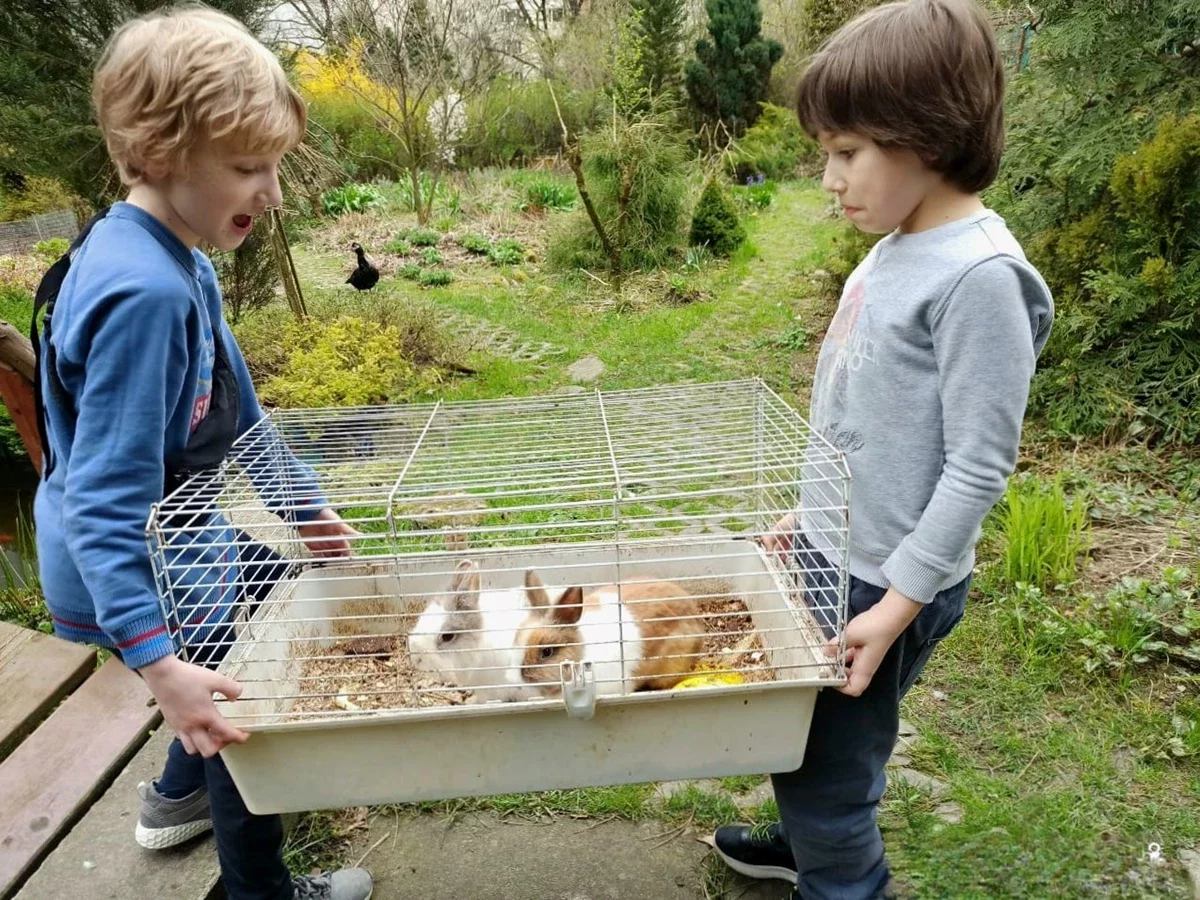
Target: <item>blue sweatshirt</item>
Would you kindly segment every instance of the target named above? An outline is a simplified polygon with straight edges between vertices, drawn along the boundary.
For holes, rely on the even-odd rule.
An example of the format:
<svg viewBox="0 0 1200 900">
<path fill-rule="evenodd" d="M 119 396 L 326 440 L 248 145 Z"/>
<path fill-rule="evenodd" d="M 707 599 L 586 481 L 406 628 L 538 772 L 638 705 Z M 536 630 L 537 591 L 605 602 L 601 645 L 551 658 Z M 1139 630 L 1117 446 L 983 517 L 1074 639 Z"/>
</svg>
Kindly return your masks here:
<svg viewBox="0 0 1200 900">
<path fill-rule="evenodd" d="M 235 533 L 217 513 L 210 516 L 204 533 L 187 535 L 186 546 L 170 549 L 172 588 L 182 633 L 170 633 L 155 581 L 146 532 L 152 505 L 163 499 L 165 459 L 181 451 L 208 411 L 213 382 L 214 328 L 218 328 L 240 389 L 239 435 L 263 418 L 244 359 L 222 316 L 221 296 L 212 264 L 202 252 L 187 249 L 162 223 L 131 204 L 117 203 L 95 227 L 76 253 L 57 300 L 51 331 L 58 375 L 72 400 L 74 411 L 61 409 L 46 395 L 50 448 L 56 466 L 39 487 L 35 503 L 35 521 L 43 590 L 58 635 L 66 639 L 119 649 L 128 666 L 138 668 L 176 651 L 176 641 L 200 642 L 227 618 L 237 598 Z M 288 455 L 288 483 L 301 484 L 306 518 L 323 506 L 312 471 Z"/>
</svg>

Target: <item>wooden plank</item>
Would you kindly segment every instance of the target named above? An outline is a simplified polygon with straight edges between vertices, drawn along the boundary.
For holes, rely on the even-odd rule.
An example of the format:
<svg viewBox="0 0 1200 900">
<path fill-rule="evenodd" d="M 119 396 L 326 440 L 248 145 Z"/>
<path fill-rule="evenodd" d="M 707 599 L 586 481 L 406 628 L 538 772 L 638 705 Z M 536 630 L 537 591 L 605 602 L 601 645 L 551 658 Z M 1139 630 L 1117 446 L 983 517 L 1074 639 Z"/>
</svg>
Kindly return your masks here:
<svg viewBox="0 0 1200 900">
<path fill-rule="evenodd" d="M 50 713 L 60 700 L 81 684 L 95 668 L 95 650 L 0 621 L 0 697 L 5 698 L 0 710 L 0 760 L 4 759 L 35 726 Z"/>
<path fill-rule="evenodd" d="M 13 892 L 108 785 L 147 738 L 160 716 L 143 681 L 113 657 L 58 707 L 56 711 L 0 765 L 0 897 Z"/>
<path fill-rule="evenodd" d="M 161 774 L 173 732 L 164 724 L 127 764 L 104 795 L 97 800 L 28 879 L 14 900 L 48 900 L 52 898 L 73 898 L 77 900 L 129 900 L 135 898 L 182 900 L 209 900 L 219 891 L 219 865 L 212 833 L 167 851 L 149 852 L 137 845 L 133 836 L 139 808 L 137 782 L 154 780 Z"/>
</svg>

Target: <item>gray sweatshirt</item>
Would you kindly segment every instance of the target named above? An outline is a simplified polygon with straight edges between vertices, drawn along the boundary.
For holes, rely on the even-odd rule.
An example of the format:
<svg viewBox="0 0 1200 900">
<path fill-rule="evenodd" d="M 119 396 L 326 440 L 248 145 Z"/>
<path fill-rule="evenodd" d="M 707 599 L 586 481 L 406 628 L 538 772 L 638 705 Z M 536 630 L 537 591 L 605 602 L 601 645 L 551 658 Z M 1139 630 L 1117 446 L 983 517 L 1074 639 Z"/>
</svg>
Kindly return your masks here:
<svg viewBox="0 0 1200 900">
<path fill-rule="evenodd" d="M 850 276 L 820 352 L 809 413 L 812 426 L 846 454 L 852 479 L 849 507 L 849 570 L 853 576 L 880 587 L 892 587 L 922 604 L 970 574 L 983 520 L 1002 494 L 1015 465 L 1031 377 L 1052 325 L 1053 303 L 1047 287 L 999 216 L 989 210 L 916 234 L 892 233 L 880 241 Z M 813 545 L 836 558 L 843 514 L 830 497 L 805 489 L 801 509 L 802 527 Z"/>
</svg>

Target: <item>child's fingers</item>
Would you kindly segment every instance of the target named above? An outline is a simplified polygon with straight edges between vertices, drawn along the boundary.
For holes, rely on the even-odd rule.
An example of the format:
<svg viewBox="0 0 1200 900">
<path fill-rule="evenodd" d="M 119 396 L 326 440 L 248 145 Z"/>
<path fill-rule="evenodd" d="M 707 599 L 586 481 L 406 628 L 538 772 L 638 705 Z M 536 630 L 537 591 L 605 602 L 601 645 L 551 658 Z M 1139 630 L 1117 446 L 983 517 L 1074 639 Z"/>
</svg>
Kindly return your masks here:
<svg viewBox="0 0 1200 900">
<path fill-rule="evenodd" d="M 216 718 L 209 727 L 207 733 L 211 740 L 215 743 L 217 751 L 230 743 L 244 743 L 249 738 L 249 734 L 232 725 L 228 720 L 218 714 Z"/>
<path fill-rule="evenodd" d="M 237 700 L 241 695 L 243 691 L 242 685 L 230 678 L 215 673 L 211 673 L 208 687 L 211 692 L 216 692 L 221 694 L 230 700 Z"/>
<path fill-rule="evenodd" d="M 209 731 L 202 727 L 198 727 L 192 731 L 192 741 L 195 747 L 195 751 L 205 758 L 210 758 L 218 752 L 219 748 Z"/>
</svg>

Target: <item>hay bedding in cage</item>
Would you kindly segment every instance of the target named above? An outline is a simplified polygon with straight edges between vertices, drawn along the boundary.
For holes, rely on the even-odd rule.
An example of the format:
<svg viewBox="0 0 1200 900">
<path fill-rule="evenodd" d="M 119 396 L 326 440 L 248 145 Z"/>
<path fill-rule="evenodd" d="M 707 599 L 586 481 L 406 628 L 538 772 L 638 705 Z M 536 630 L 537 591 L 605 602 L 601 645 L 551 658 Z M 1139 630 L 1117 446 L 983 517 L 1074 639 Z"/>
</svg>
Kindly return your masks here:
<svg viewBox="0 0 1200 900">
<path fill-rule="evenodd" d="M 384 635 L 345 637 L 322 649 L 307 641 L 296 642 L 294 651 L 307 656 L 300 669 L 301 696 L 291 709 L 293 715 L 455 706 L 465 705 L 472 695 L 471 689 L 458 688 L 414 666 L 409 657 L 405 633 Z M 746 684 L 774 681 L 776 676 L 744 600 L 731 595 L 727 584 L 721 580 L 690 582 L 701 612 L 706 635 L 693 673 L 736 672 Z M 413 618 L 404 616 L 406 630 Z"/>
</svg>

